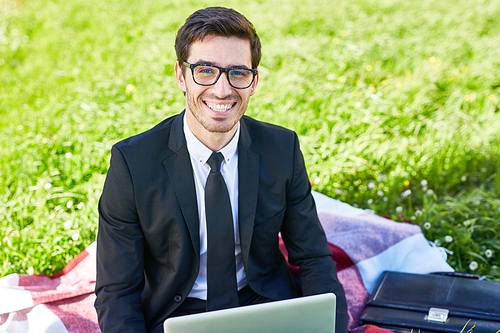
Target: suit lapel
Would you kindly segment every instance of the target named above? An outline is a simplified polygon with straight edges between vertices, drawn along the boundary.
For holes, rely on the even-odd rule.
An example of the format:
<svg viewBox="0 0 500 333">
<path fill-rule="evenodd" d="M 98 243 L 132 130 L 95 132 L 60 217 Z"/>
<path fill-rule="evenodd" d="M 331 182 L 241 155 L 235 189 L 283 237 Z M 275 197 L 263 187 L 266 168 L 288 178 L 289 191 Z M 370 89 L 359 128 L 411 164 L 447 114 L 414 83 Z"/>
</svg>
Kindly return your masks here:
<svg viewBox="0 0 500 333">
<path fill-rule="evenodd" d="M 244 266 L 248 268 L 248 260 L 255 218 L 257 202 L 259 178 L 259 163 L 260 159 L 258 154 L 250 150 L 251 139 L 245 124 L 244 118 L 242 118 L 241 123 L 240 137 L 238 147 L 238 183 L 239 189 L 238 210 L 240 237 Z"/>
<path fill-rule="evenodd" d="M 170 134 L 168 147 L 174 153 L 163 162 L 167 173 L 176 195 L 190 235 L 198 260 L 199 260 L 200 250 L 199 222 L 196 192 L 193 173 L 190 158 L 187 147 L 183 130 L 183 121 L 184 111 L 173 122 Z"/>
<path fill-rule="evenodd" d="M 173 153 L 163 162 L 167 173 L 175 192 L 197 256 L 199 261 L 200 246 L 199 229 L 199 222 L 196 192 L 192 168 L 183 130 L 183 112 L 173 122 L 170 134 L 168 146 Z M 239 143 L 238 144 L 238 174 L 239 190 L 238 211 L 241 247 L 245 267 L 247 267 L 256 212 L 259 178 L 259 155 L 249 149 L 251 144 L 251 139 L 245 124 L 244 118 L 242 117 Z"/>
</svg>

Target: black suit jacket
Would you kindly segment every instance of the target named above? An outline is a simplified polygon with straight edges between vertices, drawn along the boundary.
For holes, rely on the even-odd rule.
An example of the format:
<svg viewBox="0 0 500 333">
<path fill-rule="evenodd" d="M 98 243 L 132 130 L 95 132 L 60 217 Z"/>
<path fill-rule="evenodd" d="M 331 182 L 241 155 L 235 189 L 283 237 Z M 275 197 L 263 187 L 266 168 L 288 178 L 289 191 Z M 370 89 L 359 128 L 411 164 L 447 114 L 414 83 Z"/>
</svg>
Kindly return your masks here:
<svg viewBox="0 0 500 333">
<path fill-rule="evenodd" d="M 165 120 L 150 130 L 113 145 L 110 165 L 99 205 L 99 230 L 97 240 L 97 261 L 96 308 L 102 332 L 138 332 L 151 331 L 171 314 L 188 295 L 198 274 L 200 250 L 199 223 L 194 177 L 183 131 L 183 113 Z M 289 272 L 286 262 L 277 244 L 280 231 L 288 251 L 290 264 L 299 266 L 299 275 L 303 295 L 333 292 L 338 296 L 338 333 L 346 332 L 347 314 L 344 292 L 337 278 L 336 268 L 323 231 L 318 219 L 303 159 L 296 134 L 290 130 L 257 121 L 245 116 L 241 120 L 240 136 L 238 145 L 239 199 L 239 226 L 243 261 L 249 285 L 257 293 L 268 298 L 279 300 L 297 297 L 298 291 Z"/>
</svg>

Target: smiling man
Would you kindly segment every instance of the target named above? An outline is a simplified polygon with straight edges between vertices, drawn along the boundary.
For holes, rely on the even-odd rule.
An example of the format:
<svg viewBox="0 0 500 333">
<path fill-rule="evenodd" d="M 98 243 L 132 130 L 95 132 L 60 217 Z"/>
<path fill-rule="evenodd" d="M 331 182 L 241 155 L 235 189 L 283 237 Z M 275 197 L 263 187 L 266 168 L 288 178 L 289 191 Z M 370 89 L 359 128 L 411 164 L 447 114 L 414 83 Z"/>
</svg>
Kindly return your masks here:
<svg viewBox="0 0 500 333">
<path fill-rule="evenodd" d="M 257 68 L 261 57 L 260 41 L 251 23 L 241 14 L 231 9 L 214 7 L 197 11 L 188 18 L 177 34 L 175 74 L 178 86 L 185 94 L 187 108 L 179 114 L 167 119 L 148 131 L 113 145 L 110 166 L 99 205 L 99 229 L 97 243 L 97 276 L 95 305 L 102 332 L 162 332 L 163 321 L 171 317 L 329 292 L 337 294 L 337 333 L 347 332 L 347 312 L 344 291 L 338 280 L 335 263 L 331 257 L 324 232 L 319 222 L 297 136 L 294 132 L 244 116 L 250 97 L 255 93 L 259 79 Z M 287 248 L 290 263 L 300 267 L 298 280 L 292 277 L 279 247 L 280 234 Z"/>
<path fill-rule="evenodd" d="M 258 80 L 258 73 L 256 69 L 252 69 L 252 61 L 250 45 L 249 41 L 238 37 L 210 35 L 200 40 L 193 42 L 189 47 L 189 54 L 186 60 L 177 60 L 175 68 L 176 77 L 179 88 L 186 93 L 186 120 L 189 127 L 197 139 L 213 151 L 218 151 L 225 146 L 234 136 L 239 121 L 246 111 L 249 99 L 255 92 Z M 192 75 L 186 74 L 185 67 L 190 68 Z M 223 74 L 221 68 L 233 68 Z"/>
</svg>

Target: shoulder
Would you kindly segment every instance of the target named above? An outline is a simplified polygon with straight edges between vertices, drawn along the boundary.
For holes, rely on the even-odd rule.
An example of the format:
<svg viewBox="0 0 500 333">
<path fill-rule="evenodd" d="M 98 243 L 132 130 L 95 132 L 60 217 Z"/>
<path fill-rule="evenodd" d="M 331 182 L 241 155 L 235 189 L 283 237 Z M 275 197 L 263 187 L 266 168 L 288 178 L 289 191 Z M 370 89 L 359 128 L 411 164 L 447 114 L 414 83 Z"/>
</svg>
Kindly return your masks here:
<svg viewBox="0 0 500 333">
<path fill-rule="evenodd" d="M 293 131 L 284 127 L 277 125 L 257 120 L 248 116 L 242 116 L 241 120 L 249 129 L 250 130 L 255 130 L 259 131 L 270 132 L 271 134 L 286 135 L 293 135 L 294 133 Z"/>
<path fill-rule="evenodd" d="M 143 149 L 150 150 L 156 147 L 164 147 L 167 145 L 171 130 L 174 123 L 178 120 L 182 120 L 182 113 L 170 117 L 165 119 L 150 129 L 146 131 L 130 137 L 123 140 L 115 144 L 114 147 L 120 150 L 138 150 Z"/>
<path fill-rule="evenodd" d="M 259 144 L 271 145 L 275 144 L 279 145 L 286 144 L 288 145 L 292 143 L 297 140 L 297 136 L 295 132 L 291 130 L 277 125 L 264 122 L 245 116 L 241 118 L 242 124 L 242 129 L 244 128 L 247 133 L 253 145 L 254 144 Z"/>
</svg>

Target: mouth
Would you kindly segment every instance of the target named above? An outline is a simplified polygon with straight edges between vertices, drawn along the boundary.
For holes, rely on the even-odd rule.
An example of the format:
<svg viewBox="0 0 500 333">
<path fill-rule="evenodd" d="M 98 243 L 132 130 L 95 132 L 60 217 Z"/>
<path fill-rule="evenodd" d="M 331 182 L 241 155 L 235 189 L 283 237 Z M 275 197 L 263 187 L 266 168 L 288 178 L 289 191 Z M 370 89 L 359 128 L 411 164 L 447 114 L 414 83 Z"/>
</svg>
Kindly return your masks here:
<svg viewBox="0 0 500 333">
<path fill-rule="evenodd" d="M 204 104 L 210 109 L 218 113 L 223 113 L 228 111 L 233 108 L 236 104 L 236 102 L 228 104 L 213 103 L 207 102 L 204 101 Z"/>
</svg>

